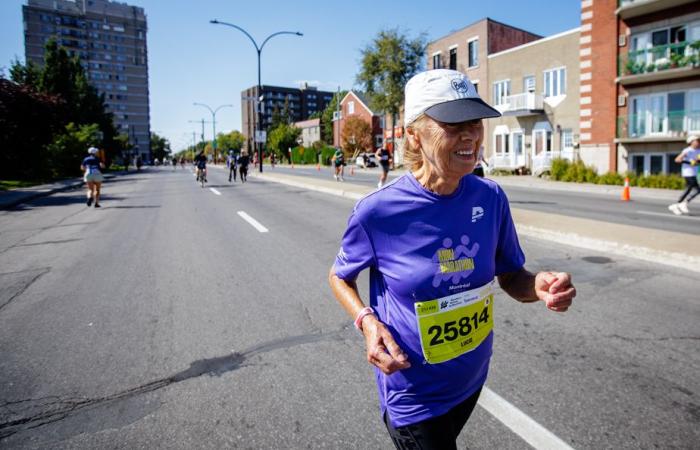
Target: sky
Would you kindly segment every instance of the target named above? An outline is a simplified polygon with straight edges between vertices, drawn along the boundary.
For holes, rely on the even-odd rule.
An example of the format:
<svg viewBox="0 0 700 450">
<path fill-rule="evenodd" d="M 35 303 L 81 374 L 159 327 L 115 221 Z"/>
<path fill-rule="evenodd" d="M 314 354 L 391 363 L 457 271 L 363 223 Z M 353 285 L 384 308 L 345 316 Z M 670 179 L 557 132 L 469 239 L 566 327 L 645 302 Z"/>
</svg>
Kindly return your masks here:
<svg viewBox="0 0 700 450">
<path fill-rule="evenodd" d="M 262 51 L 261 74 L 262 84 L 295 87 L 305 81 L 323 90 L 352 89 L 359 69 L 361 52 L 382 29 L 398 28 L 411 38 L 425 32 L 429 42 L 486 17 L 547 37 L 580 26 L 580 0 L 480 0 L 383 1 L 376 0 L 333 1 L 289 0 L 282 1 L 194 0 L 126 0 L 129 4 L 143 7 L 147 15 L 151 130 L 168 138 L 176 151 L 192 143 L 192 131 L 201 132 L 201 125 L 189 121 L 211 120 L 211 113 L 193 102 L 208 104 L 212 109 L 228 103 L 235 106 L 222 108 L 216 115 L 217 133 L 241 128 L 241 91 L 257 83 L 257 56 L 252 42 L 241 32 L 233 28 L 208 23 L 212 18 L 235 24 L 245 29 L 260 44 L 269 35 L 278 31 L 301 31 L 304 36 L 280 35 L 269 40 Z M 14 59 L 25 60 L 21 6 L 27 0 L 0 0 L 0 70 L 7 70 Z M 208 123 L 204 137 L 211 139 L 212 131 Z"/>
</svg>

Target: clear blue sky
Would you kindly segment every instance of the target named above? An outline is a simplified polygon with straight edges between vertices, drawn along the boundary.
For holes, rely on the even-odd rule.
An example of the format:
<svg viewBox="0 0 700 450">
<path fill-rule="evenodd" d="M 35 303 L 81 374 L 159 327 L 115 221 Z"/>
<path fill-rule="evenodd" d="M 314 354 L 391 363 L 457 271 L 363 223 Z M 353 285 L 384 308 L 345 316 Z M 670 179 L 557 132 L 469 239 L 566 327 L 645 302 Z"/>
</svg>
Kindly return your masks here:
<svg viewBox="0 0 700 450">
<path fill-rule="evenodd" d="M 229 103 L 235 106 L 217 112 L 217 132 L 241 128 L 240 91 L 257 83 L 256 51 L 244 34 L 232 28 L 207 23 L 214 18 L 244 27 L 259 43 L 268 35 L 279 30 L 302 31 L 304 37 L 279 35 L 267 43 L 262 54 L 262 84 L 296 86 L 304 80 L 324 90 L 348 89 L 354 86 L 361 51 L 381 29 L 399 27 L 412 36 L 424 31 L 430 41 L 486 17 L 546 36 L 580 26 L 580 0 L 494 0 L 406 1 L 398 2 L 358 0 L 349 2 L 297 0 L 292 1 L 172 0 L 126 0 L 130 4 L 145 8 L 148 20 L 148 37 L 151 120 L 151 129 L 170 139 L 176 151 L 191 142 L 192 131 L 200 132 L 201 126 L 190 124 L 189 120 L 211 119 L 211 114 L 202 107 L 192 106 L 193 102 L 206 103 L 213 107 Z M 0 68 L 8 68 L 15 56 L 24 61 L 24 49 L 21 8 L 24 0 L 0 0 Z M 210 139 L 212 126 L 207 124 L 206 137 Z"/>
</svg>

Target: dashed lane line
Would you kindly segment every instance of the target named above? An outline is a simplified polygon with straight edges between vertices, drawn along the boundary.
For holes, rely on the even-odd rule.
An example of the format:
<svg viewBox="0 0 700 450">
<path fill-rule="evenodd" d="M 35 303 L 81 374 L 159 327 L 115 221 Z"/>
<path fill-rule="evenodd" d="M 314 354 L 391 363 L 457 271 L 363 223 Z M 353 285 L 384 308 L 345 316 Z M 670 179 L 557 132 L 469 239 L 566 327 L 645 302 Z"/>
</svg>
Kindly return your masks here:
<svg viewBox="0 0 700 450">
<path fill-rule="evenodd" d="M 493 416 L 505 425 L 535 449 L 560 450 L 574 450 L 568 444 L 538 423 L 513 405 L 486 387 L 484 387 L 477 403 Z"/>
<path fill-rule="evenodd" d="M 260 232 L 263 233 L 267 233 L 269 230 L 252 217 L 245 212 L 243 211 L 238 211 L 237 214 L 255 228 Z"/>
<path fill-rule="evenodd" d="M 214 188 L 209 188 L 210 191 L 219 196 L 223 195 L 221 193 L 221 192 Z"/>
</svg>

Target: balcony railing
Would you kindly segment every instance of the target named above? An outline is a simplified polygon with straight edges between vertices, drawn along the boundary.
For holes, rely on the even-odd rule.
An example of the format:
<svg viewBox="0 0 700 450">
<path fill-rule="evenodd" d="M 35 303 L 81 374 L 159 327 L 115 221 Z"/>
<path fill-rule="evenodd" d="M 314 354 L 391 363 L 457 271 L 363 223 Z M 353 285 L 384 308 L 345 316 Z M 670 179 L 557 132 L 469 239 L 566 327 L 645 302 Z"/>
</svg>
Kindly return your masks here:
<svg viewBox="0 0 700 450">
<path fill-rule="evenodd" d="M 631 114 L 627 116 L 620 116 L 617 120 L 617 138 L 623 139 L 632 138 L 652 138 L 675 137 L 682 137 L 692 133 L 700 132 L 700 111 L 675 111 L 664 114 L 654 114 L 650 112 L 639 114 Z"/>
<path fill-rule="evenodd" d="M 520 94 L 516 94 L 505 97 L 503 103 L 495 107 L 503 113 L 514 112 L 542 111 L 544 108 L 543 104 L 544 104 L 542 95 L 531 93 L 522 93 Z"/>
<path fill-rule="evenodd" d="M 686 42 L 657 46 L 647 49 L 635 51 L 631 51 L 626 55 L 621 55 L 618 59 L 618 76 L 636 75 L 660 71 L 682 67 L 698 67 L 700 63 L 700 41 L 696 41 L 692 43 Z"/>
</svg>

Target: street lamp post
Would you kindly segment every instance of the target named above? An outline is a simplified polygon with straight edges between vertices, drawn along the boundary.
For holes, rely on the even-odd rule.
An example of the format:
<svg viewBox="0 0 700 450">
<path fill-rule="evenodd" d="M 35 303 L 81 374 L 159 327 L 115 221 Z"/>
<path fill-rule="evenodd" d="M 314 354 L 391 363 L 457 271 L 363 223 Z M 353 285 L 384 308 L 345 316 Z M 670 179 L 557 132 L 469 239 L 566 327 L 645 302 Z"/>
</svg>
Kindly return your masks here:
<svg viewBox="0 0 700 450">
<path fill-rule="evenodd" d="M 215 118 L 216 114 L 221 108 L 228 107 L 232 107 L 235 105 L 227 104 L 221 105 L 215 109 L 213 109 L 205 104 L 196 102 L 192 104 L 196 106 L 201 106 L 206 108 L 210 111 L 212 115 L 213 135 L 213 139 L 212 143 L 214 154 L 214 163 L 217 163 L 217 153 L 216 132 L 216 122 Z"/>
<path fill-rule="evenodd" d="M 230 23 L 218 21 L 217 19 L 214 19 L 209 22 L 215 24 L 219 24 L 229 26 L 243 32 L 252 42 L 257 52 L 257 63 L 258 73 L 257 92 L 258 100 L 263 101 L 259 98 L 262 97 L 261 74 L 261 53 L 264 46 L 271 38 L 278 35 L 289 34 L 299 36 L 303 36 L 302 32 L 282 31 L 273 33 L 267 37 L 265 39 L 259 47 L 257 43 L 251 35 L 244 29 L 236 25 Z M 257 144 L 262 144 L 262 142 L 257 142 L 258 135 L 262 130 L 262 113 L 261 108 L 256 111 L 257 119 L 256 130 L 257 132 L 254 141 Z M 262 149 L 262 145 L 258 145 L 259 172 L 263 172 Z"/>
</svg>

